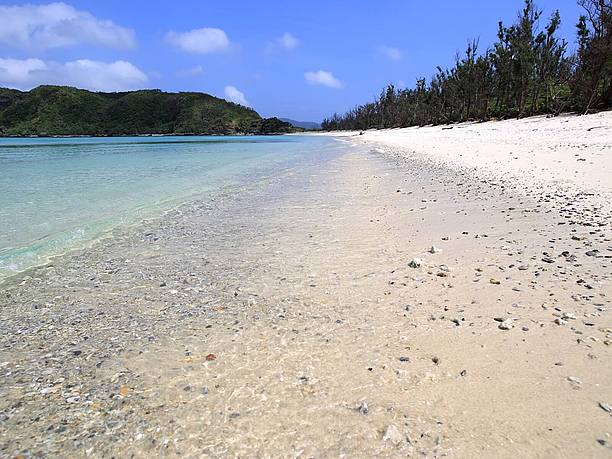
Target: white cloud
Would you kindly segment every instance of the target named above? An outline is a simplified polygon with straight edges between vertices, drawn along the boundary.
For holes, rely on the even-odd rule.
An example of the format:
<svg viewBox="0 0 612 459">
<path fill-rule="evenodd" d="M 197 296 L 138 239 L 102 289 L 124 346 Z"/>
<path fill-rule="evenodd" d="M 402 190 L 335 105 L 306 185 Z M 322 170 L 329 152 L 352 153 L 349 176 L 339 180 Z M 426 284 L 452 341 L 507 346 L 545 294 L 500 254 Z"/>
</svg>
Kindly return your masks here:
<svg viewBox="0 0 612 459">
<path fill-rule="evenodd" d="M 205 73 L 203 68 L 201 65 L 197 65 L 197 66 L 190 68 L 177 71 L 177 76 L 182 77 L 191 77 L 203 75 Z"/>
<path fill-rule="evenodd" d="M 380 48 L 380 52 L 385 56 L 390 59 L 394 61 L 398 61 L 402 59 L 403 55 L 401 51 L 398 48 L 384 46 Z"/>
<path fill-rule="evenodd" d="M 305 73 L 305 79 L 311 84 L 320 85 L 329 87 L 334 88 L 341 88 L 343 85 L 341 81 L 334 77 L 334 76 L 331 72 L 320 70 L 315 72 L 311 71 Z"/>
<path fill-rule="evenodd" d="M 229 38 L 223 30 L 215 28 L 202 28 L 184 32 L 179 32 L 171 31 L 166 34 L 166 41 L 174 45 L 185 52 L 200 54 L 204 54 L 224 51 L 228 50 L 231 44 Z"/>
<path fill-rule="evenodd" d="M 29 4 L 8 6 L 0 6 L 0 44 L 18 48 L 39 50 L 84 44 L 89 45 L 97 45 L 115 48 L 133 48 L 136 44 L 133 31 L 115 24 L 111 21 L 98 19 L 89 13 L 77 10 L 71 6 L 64 3 L 52 3 L 40 5 L 33 5 Z"/>
<path fill-rule="evenodd" d="M 46 84 L 67 85 L 97 91 L 119 91 L 142 88 L 148 81 L 147 76 L 133 64 L 121 60 L 107 63 L 85 59 L 61 63 L 51 61 L 47 62 L 39 59 L 0 59 L 0 85 L 20 89 L 30 89 L 39 85 Z"/>
<path fill-rule="evenodd" d="M 277 44 L 284 49 L 289 50 L 293 49 L 299 45 L 299 40 L 289 32 L 286 32 L 280 37 L 276 40 Z"/>
<path fill-rule="evenodd" d="M 235 87 L 230 85 L 224 87 L 225 98 L 230 101 L 244 106 L 250 107 L 250 104 L 246 98 L 243 92 L 242 92 Z"/>
</svg>

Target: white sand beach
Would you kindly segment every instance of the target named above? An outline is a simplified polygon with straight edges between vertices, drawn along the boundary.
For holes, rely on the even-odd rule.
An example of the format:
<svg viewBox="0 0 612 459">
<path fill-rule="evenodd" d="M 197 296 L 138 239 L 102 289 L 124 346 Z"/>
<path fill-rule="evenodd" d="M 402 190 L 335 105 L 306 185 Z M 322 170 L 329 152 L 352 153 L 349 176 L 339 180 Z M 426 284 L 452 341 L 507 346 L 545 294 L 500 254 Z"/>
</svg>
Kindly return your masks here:
<svg viewBox="0 0 612 459">
<path fill-rule="evenodd" d="M 544 192 L 550 187 L 559 188 L 566 191 L 594 193 L 591 199 L 609 209 L 612 204 L 612 111 L 585 116 L 565 115 L 554 117 L 537 117 L 478 123 L 464 123 L 452 125 L 419 127 L 385 130 L 369 130 L 358 140 L 386 147 L 401 147 L 397 154 L 422 154 L 428 159 L 450 167 L 467 167 L 483 177 L 497 177 L 511 180 L 523 186 L 535 187 Z M 352 136 L 356 133 L 343 133 Z"/>
</svg>

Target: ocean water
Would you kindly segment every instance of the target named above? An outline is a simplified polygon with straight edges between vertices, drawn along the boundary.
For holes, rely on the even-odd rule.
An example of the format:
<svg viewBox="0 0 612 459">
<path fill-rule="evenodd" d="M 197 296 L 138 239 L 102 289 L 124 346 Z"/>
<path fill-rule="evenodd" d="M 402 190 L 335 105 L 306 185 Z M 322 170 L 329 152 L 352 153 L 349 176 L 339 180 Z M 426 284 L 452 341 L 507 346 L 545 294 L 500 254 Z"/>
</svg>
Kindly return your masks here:
<svg viewBox="0 0 612 459">
<path fill-rule="evenodd" d="M 0 138 L 0 280 L 20 271 L 43 263 L 51 257 L 88 244 L 119 226 L 137 223 L 143 219 L 157 216 L 170 209 L 190 200 L 205 199 L 223 188 L 244 185 L 292 168 L 296 168 L 334 157 L 344 148 L 342 144 L 326 137 L 302 136 L 226 137 L 180 136 L 176 137 L 62 138 Z"/>
</svg>

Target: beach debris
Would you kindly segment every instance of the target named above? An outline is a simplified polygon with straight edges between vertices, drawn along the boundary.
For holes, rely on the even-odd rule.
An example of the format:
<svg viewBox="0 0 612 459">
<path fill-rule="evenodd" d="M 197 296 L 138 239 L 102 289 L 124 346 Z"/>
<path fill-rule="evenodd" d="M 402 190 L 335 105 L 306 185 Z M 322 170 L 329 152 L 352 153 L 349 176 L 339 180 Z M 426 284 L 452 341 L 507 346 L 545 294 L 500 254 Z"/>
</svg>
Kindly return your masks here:
<svg viewBox="0 0 612 459">
<path fill-rule="evenodd" d="M 211 353 L 207 355 L 206 354 L 205 360 L 208 361 L 212 361 L 216 360 L 217 356 L 215 354 Z"/>
<path fill-rule="evenodd" d="M 443 250 L 439 248 L 434 245 L 432 245 L 428 250 L 429 253 L 433 254 L 438 253 L 442 251 Z"/>
<path fill-rule="evenodd" d="M 400 358 L 399 356 L 399 361 L 402 362 L 410 362 L 410 358 L 406 356 L 401 356 Z"/>
<path fill-rule="evenodd" d="M 492 278 L 489 280 L 490 284 L 496 285 L 500 285 L 501 283 L 498 279 Z"/>
<path fill-rule="evenodd" d="M 436 365 L 438 365 L 441 361 L 439 357 L 435 356 L 432 358 L 432 362 Z"/>
<path fill-rule="evenodd" d="M 125 385 L 122 385 L 119 390 L 119 395 L 122 397 L 126 397 L 130 394 L 130 390 L 131 391 L 129 387 Z"/>
<path fill-rule="evenodd" d="M 508 318 L 500 322 L 498 328 L 502 330 L 509 330 L 513 328 L 514 328 L 515 324 L 514 323 L 514 319 L 510 318 Z"/>
<path fill-rule="evenodd" d="M 369 408 L 367 402 L 368 401 L 363 400 L 359 406 L 358 409 L 359 413 L 363 415 L 367 415 L 369 412 Z"/>
<path fill-rule="evenodd" d="M 411 268 L 418 268 L 422 266 L 422 259 L 418 258 L 414 258 L 409 261 L 408 266 Z"/>
<path fill-rule="evenodd" d="M 392 443 L 394 445 L 399 445 L 404 439 L 402 435 L 394 424 L 390 424 L 387 428 L 385 432 L 383 437 L 383 441 Z"/>
<path fill-rule="evenodd" d="M 582 385 L 582 381 L 577 378 L 572 376 L 568 376 L 566 379 L 571 385 L 574 389 L 578 389 Z"/>
</svg>

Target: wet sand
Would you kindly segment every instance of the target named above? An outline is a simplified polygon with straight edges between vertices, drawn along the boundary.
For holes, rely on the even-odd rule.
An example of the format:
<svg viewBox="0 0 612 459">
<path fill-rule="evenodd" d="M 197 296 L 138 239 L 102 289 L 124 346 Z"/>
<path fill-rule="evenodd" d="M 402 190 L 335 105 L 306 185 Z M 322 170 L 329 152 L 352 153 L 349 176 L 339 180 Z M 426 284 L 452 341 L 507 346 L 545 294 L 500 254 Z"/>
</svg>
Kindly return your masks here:
<svg viewBox="0 0 612 459">
<path fill-rule="evenodd" d="M 528 194 L 501 179 L 485 180 L 470 168 L 448 167 L 427 158 L 364 145 L 355 147 L 339 158 L 206 203 L 196 203 L 45 267 L 1 287 L 0 318 L 4 332 L 0 340 L 0 453 L 3 457 L 130 456 L 233 457 L 404 457 L 409 454 L 430 457 L 609 457 L 611 450 L 612 358 L 610 214 L 591 206 L 568 206 L 568 196 Z"/>
</svg>

